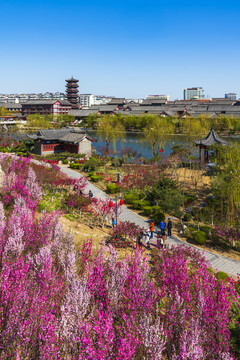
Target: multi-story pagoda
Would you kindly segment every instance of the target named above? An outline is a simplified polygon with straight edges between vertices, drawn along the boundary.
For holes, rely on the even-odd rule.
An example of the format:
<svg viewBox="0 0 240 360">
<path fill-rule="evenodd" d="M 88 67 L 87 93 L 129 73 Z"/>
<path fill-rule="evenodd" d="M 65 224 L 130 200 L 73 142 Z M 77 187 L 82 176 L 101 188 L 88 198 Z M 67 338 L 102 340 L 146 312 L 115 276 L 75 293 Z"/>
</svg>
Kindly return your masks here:
<svg viewBox="0 0 240 360">
<path fill-rule="evenodd" d="M 78 81 L 80 80 L 77 80 L 72 77 L 71 79 L 67 80 L 66 81 L 66 96 L 68 101 L 72 104 L 72 108 L 74 109 L 78 109 L 79 107 L 79 102 L 78 85 Z"/>
</svg>

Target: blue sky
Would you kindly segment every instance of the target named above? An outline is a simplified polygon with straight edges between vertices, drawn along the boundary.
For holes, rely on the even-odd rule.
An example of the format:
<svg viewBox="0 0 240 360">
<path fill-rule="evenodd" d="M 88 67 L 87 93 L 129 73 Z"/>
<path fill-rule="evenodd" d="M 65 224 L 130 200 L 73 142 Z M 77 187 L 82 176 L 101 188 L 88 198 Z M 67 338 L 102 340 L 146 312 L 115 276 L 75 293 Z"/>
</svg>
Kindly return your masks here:
<svg viewBox="0 0 240 360">
<path fill-rule="evenodd" d="M 138 1 L 132 0 L 112 1 L 42 0 L 38 2 L 10 0 L 0 0 L 1 10 L 1 20 L 0 93 L 60 91 L 65 91 L 65 79 L 73 76 L 79 80 L 79 92 L 129 97 L 144 97 L 148 94 L 168 94 L 172 99 L 181 98 L 185 87 L 202 86 L 209 97 L 223 97 L 226 92 L 237 92 L 240 98 L 240 48 L 239 44 L 240 26 L 240 2 L 236 0 L 230 2 L 219 0 L 183 1 L 159 0 Z"/>
</svg>

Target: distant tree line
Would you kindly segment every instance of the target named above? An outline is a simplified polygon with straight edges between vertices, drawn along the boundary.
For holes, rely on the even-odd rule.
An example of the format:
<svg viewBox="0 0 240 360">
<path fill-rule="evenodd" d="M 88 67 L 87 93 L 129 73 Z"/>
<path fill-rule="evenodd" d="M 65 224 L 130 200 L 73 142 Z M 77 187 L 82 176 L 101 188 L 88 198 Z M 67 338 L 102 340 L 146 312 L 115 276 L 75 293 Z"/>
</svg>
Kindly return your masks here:
<svg viewBox="0 0 240 360">
<path fill-rule="evenodd" d="M 129 131 L 133 130 L 138 131 L 143 131 L 150 128 L 156 124 L 159 129 L 163 128 L 168 131 L 168 133 L 189 133 L 189 126 L 197 128 L 199 133 L 204 133 L 213 126 L 215 130 L 222 132 L 226 131 L 230 133 L 235 133 L 236 131 L 240 131 L 240 117 L 237 118 L 224 116 L 220 116 L 216 118 L 209 117 L 203 114 L 197 117 L 183 117 L 185 118 L 165 116 L 165 117 L 159 115 L 151 114 L 129 115 L 125 116 L 121 114 L 100 116 L 96 114 L 90 114 L 83 121 L 84 126 L 91 128 L 102 127 L 111 119 L 112 124 L 119 124 L 123 127 L 125 131 Z"/>
</svg>

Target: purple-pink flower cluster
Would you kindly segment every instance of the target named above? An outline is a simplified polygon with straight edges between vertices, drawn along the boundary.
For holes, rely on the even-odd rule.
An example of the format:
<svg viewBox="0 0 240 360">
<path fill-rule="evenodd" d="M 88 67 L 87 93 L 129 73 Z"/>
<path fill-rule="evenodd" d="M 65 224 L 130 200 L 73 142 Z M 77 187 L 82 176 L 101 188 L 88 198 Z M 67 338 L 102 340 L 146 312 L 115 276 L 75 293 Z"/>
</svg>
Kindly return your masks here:
<svg viewBox="0 0 240 360">
<path fill-rule="evenodd" d="M 229 327 L 232 305 L 238 300 L 233 281 L 225 283 L 217 280 L 208 270 L 206 262 L 199 252 L 182 247 L 154 251 L 150 260 L 140 248 L 120 262 L 116 249 L 103 243 L 98 253 L 93 256 L 91 239 L 85 241 L 80 252 L 76 252 L 72 236 L 64 233 L 59 222 L 60 213 L 36 213 L 36 206 L 42 193 L 33 172 L 26 160 L 1 158 L 1 163 L 6 175 L 4 186 L 0 191 L 3 200 L 6 192 L 15 188 L 13 184 L 21 184 L 22 191 L 11 193 L 12 207 L 0 201 L 0 359 L 66 359 L 70 360 L 147 359 L 231 360 L 229 341 Z M 106 204 L 101 204 L 103 213 L 107 212 Z"/>
</svg>

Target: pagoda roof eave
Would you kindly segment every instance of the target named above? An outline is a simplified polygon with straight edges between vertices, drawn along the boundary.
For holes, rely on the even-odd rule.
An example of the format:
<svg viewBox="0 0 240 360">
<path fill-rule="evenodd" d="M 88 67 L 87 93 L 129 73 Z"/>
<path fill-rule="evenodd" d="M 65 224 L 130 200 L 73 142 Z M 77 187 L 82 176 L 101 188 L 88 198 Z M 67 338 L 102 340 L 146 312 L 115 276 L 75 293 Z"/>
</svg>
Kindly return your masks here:
<svg viewBox="0 0 240 360">
<path fill-rule="evenodd" d="M 218 145 L 229 146 L 229 142 L 220 138 L 218 134 L 215 132 L 213 128 L 212 127 L 209 133 L 205 138 L 198 140 L 194 141 L 195 145 L 198 146 L 210 147 L 216 145 Z"/>
</svg>

